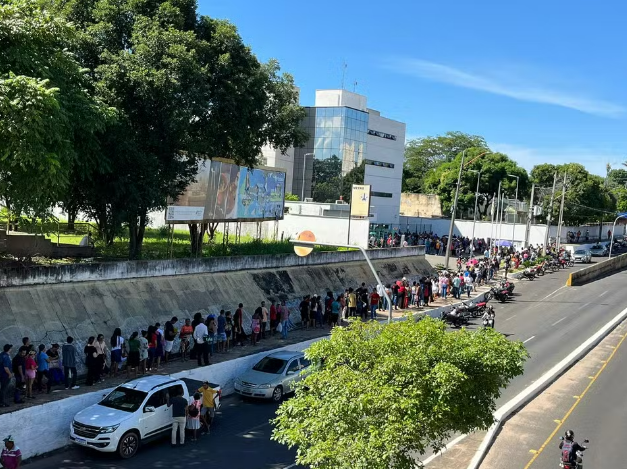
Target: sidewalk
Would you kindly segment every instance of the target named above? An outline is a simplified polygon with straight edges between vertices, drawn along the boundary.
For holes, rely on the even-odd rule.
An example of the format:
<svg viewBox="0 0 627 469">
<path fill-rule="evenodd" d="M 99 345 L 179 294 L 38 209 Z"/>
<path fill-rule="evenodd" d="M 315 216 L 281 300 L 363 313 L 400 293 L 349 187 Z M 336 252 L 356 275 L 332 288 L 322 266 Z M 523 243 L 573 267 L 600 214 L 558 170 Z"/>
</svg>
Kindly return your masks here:
<svg viewBox="0 0 627 469">
<path fill-rule="evenodd" d="M 214 353 L 210 360 L 212 364 L 220 363 L 255 354 L 261 352 L 269 352 L 275 349 L 329 335 L 330 330 L 327 326 L 321 329 L 307 329 L 300 328 L 290 331 L 286 340 L 281 339 L 279 333 L 267 337 L 254 346 L 249 344 L 243 347 L 235 346 L 225 353 Z M 116 377 L 107 377 L 104 382 L 89 386 L 84 386 L 84 378 L 79 380 L 80 390 L 65 390 L 63 384 L 56 385 L 50 394 L 42 393 L 37 394 L 35 399 L 27 399 L 24 404 L 12 404 L 12 393 L 9 397 L 10 407 L 0 409 L 0 415 L 47 403 L 64 399 L 73 396 L 110 388 L 128 381 L 125 370 Z M 410 307 L 406 309 L 393 310 L 393 319 L 404 317 L 407 313 L 418 314 L 426 314 L 431 311 L 435 312 L 441 308 L 451 306 L 459 301 L 450 297 L 446 300 L 438 298 L 426 308 Z M 196 361 L 188 361 L 184 362 L 177 356 L 166 365 L 162 363 L 158 372 L 149 374 L 169 375 L 182 371 L 197 368 Z M 382 321 L 388 319 L 388 311 L 380 310 L 377 313 L 377 320 Z M 489 287 L 478 287 L 476 292 L 472 294 L 470 300 L 489 290 Z M 468 301 L 467 295 L 463 295 L 461 300 Z"/>
</svg>

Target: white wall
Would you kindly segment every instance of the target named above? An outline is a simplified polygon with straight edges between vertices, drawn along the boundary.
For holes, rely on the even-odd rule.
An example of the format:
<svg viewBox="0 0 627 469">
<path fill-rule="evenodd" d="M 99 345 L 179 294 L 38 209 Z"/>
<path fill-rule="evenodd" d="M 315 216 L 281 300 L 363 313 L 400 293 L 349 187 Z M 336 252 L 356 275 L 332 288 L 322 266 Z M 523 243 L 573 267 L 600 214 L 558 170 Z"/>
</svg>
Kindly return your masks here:
<svg viewBox="0 0 627 469">
<path fill-rule="evenodd" d="M 278 223 L 278 240 L 283 234 L 283 239 L 291 238 L 295 239 L 300 232 L 308 230 L 315 234 L 317 241 L 335 244 L 343 244 L 347 243 L 357 245 L 363 247 L 367 247 L 369 234 L 369 225 L 370 221 L 366 219 L 353 219 L 350 223 L 350 241 L 348 238 L 348 228 L 349 222 L 348 218 L 337 218 L 300 215 L 286 214 L 283 220 L 276 222 L 264 222 L 262 225 L 262 238 L 269 239 L 273 238 L 275 223 Z M 257 223 L 242 223 L 242 234 L 256 235 Z"/>
<path fill-rule="evenodd" d="M 339 107 L 344 106 L 363 111 L 365 111 L 367 107 L 367 99 L 365 96 L 345 90 L 316 90 L 315 97 L 315 107 Z"/>
</svg>

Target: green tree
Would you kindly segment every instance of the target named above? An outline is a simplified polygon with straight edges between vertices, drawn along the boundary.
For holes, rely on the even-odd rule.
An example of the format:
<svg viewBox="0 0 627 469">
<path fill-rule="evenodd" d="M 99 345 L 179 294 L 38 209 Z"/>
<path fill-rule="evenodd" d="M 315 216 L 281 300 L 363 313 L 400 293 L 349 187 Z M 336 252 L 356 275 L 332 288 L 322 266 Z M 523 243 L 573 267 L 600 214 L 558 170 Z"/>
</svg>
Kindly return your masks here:
<svg viewBox="0 0 627 469">
<path fill-rule="evenodd" d="M 312 199 L 317 202 L 333 202 L 338 199 L 341 194 L 342 162 L 335 154 L 329 158 L 325 159 L 313 159 Z"/>
<path fill-rule="evenodd" d="M 357 166 L 351 170 L 342 178 L 341 185 L 341 192 L 344 200 L 348 203 L 351 201 L 352 185 L 359 185 L 364 184 L 365 172 L 365 163 L 363 162 L 358 166 Z"/>
<path fill-rule="evenodd" d="M 301 198 L 297 195 L 290 193 L 286 193 L 285 196 L 285 200 L 288 201 L 299 201 L 300 199 Z"/>
<path fill-rule="evenodd" d="M 83 38 L 80 56 L 92 73 L 95 89 L 102 100 L 118 109 L 120 117 L 116 125 L 108 127 L 103 139 L 103 152 L 109 163 L 108 170 L 84 175 L 80 181 L 81 197 L 88 212 L 96 219 L 107 242 L 112 242 L 123 223 L 128 226 L 130 237 L 129 253 L 131 258 L 140 258 L 148 211 L 164 208 L 168 197 L 177 197 L 194 178 L 199 160 L 218 156 L 233 159 L 239 164 L 254 166 L 264 144 L 268 143 L 282 150 L 303 143 L 306 135 L 297 125 L 305 115 L 297 100 L 297 92 L 291 76 L 281 73 L 277 62 L 260 63 L 229 22 L 197 15 L 195 1 L 159 0 L 149 3 L 126 0 L 73 0 L 56 6 L 82 30 Z M 197 232 L 195 239 L 203 239 Z"/>
<path fill-rule="evenodd" d="M 546 163 L 534 167 L 531 172 L 532 181 L 538 185 L 545 188 L 545 195 L 541 201 L 543 208 L 543 216 L 539 218 L 545 222 L 550 206 L 550 189 L 553 184 L 554 173 L 558 173 L 558 178 L 552 215 L 554 221 L 558 220 L 564 172 L 566 173 L 567 181 L 563 218 L 566 225 L 578 225 L 586 223 L 592 223 L 611 218 L 612 214 L 606 212 L 614 212 L 616 208 L 616 199 L 607 187 L 603 178 L 589 173 L 582 164 L 570 163 L 562 165 L 555 165 Z"/>
<path fill-rule="evenodd" d="M 497 397 L 513 378 L 522 374 L 527 353 L 522 343 L 511 341 L 492 329 L 449 332 L 441 321 L 426 318 L 418 322 L 410 320 L 388 324 L 354 322 L 347 328 L 334 328 L 330 339 L 316 342 L 305 352 L 308 359 L 318 364 L 297 387 L 296 396 L 280 405 L 274 424 L 273 439 L 290 447 L 297 447 L 297 464 L 324 469 L 407 469 L 416 467 L 415 454 L 423 455 L 431 449 L 438 451 L 454 433 L 468 433 L 478 429 L 486 429 L 493 423 Z"/>
<path fill-rule="evenodd" d="M 516 179 L 508 176 L 508 174 L 519 176 L 518 191 L 518 197 L 520 201 L 528 196 L 530 187 L 527 172 L 507 156 L 501 153 L 487 153 L 481 156 L 486 150 L 482 148 L 472 148 L 467 151 L 460 186 L 458 201 L 458 214 L 474 208 L 477 179 L 477 173 L 468 170 L 481 171 L 479 189 L 478 206 L 479 218 L 487 217 L 494 196 L 498 191 L 499 181 L 501 181 L 501 187 L 506 196 L 514 199 L 516 192 Z M 451 161 L 443 163 L 427 175 L 424 182 L 426 190 L 439 196 L 442 204 L 443 213 L 449 214 L 452 209 L 461 160 L 461 153 Z"/>
<path fill-rule="evenodd" d="M 12 213 L 45 218 L 52 207 L 63 199 L 71 182 L 72 168 L 99 166 L 96 133 L 104 128 L 105 121 L 113 116 L 112 110 L 104 107 L 90 95 L 88 77 L 72 52 L 76 48 L 77 36 L 72 25 L 39 6 L 36 2 L 27 0 L 10 0 L 0 4 L 0 42 L 2 49 L 0 56 L 0 196 Z"/>
<path fill-rule="evenodd" d="M 424 183 L 425 176 L 441 164 L 452 161 L 460 153 L 471 148 L 489 149 L 483 137 L 455 131 L 450 131 L 443 135 L 418 138 L 411 140 L 406 144 L 402 192 L 423 193 L 426 189 Z"/>
</svg>

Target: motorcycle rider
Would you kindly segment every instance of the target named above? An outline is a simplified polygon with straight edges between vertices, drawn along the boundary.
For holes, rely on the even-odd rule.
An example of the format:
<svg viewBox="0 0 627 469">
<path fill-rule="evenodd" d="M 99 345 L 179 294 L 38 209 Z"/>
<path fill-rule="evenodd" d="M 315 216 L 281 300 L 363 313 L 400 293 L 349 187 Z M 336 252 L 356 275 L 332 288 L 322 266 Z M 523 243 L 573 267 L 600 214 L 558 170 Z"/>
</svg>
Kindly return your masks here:
<svg viewBox="0 0 627 469">
<path fill-rule="evenodd" d="M 494 328 L 495 318 L 495 314 L 493 306 L 489 306 L 484 313 L 482 317 L 484 327 L 489 327 Z"/>
<path fill-rule="evenodd" d="M 574 432 L 571 430 L 566 430 L 564 440 L 559 443 L 559 448 L 562 452 L 562 462 L 573 465 L 572 469 L 575 469 L 576 465 L 582 463 L 581 459 L 577 457 L 577 452 L 580 451 L 582 452 L 585 451 L 586 447 L 580 445 L 574 441 Z"/>
</svg>

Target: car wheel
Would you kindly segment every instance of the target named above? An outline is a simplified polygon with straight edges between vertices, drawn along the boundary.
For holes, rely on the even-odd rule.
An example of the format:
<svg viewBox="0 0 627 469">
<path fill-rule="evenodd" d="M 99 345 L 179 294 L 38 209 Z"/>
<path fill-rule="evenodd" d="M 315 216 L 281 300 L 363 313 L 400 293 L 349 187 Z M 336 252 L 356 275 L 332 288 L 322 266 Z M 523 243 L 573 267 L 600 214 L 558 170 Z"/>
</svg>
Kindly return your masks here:
<svg viewBox="0 0 627 469">
<path fill-rule="evenodd" d="M 119 456 L 124 459 L 127 459 L 133 457 L 139 449 L 140 439 L 138 434 L 134 431 L 130 431 L 123 435 L 119 442 L 117 451 Z"/>
<path fill-rule="evenodd" d="M 282 386 L 278 386 L 274 388 L 272 395 L 272 400 L 275 402 L 279 402 L 282 400 L 283 396 L 283 390 Z"/>
</svg>

